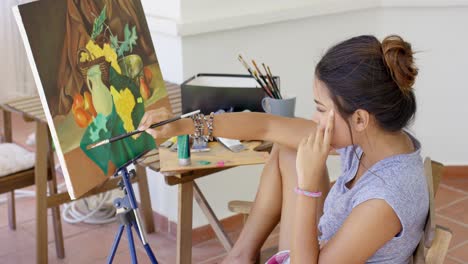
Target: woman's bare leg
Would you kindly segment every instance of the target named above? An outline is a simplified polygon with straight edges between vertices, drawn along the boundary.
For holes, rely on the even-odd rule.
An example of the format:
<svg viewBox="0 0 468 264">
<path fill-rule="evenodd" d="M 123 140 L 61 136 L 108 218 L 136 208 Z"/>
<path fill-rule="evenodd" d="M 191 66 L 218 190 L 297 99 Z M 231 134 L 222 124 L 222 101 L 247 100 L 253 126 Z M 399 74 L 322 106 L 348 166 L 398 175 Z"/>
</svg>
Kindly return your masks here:
<svg viewBox="0 0 468 264">
<path fill-rule="evenodd" d="M 262 172 L 260 183 L 252 210 L 240 235 L 233 248 L 223 263 L 253 263 L 261 247 L 271 232 L 276 227 L 281 217 L 279 243 L 279 249 L 282 250 L 290 248 L 296 195 L 293 190 L 297 183 L 296 165 L 296 158 L 297 150 L 274 144 L 270 157 Z M 323 193 L 321 200 L 321 205 L 329 189 L 329 180 L 327 171 L 324 171 L 322 176 L 321 189 Z M 319 207 L 320 216 L 322 211 Z"/>
<path fill-rule="evenodd" d="M 297 150 L 281 146 L 279 147 L 279 163 L 282 187 L 282 207 L 280 224 L 279 247 L 279 251 L 290 249 L 295 211 L 296 199 L 297 194 L 293 191 L 297 184 L 296 162 Z M 321 177 L 320 191 L 322 191 L 322 197 L 319 198 L 320 200 L 317 217 L 319 218 L 323 212 L 323 203 L 327 194 L 328 194 L 330 183 L 328 173 L 329 172 L 325 169 L 319 177 Z"/>
<path fill-rule="evenodd" d="M 226 259 L 222 263 L 253 263 L 264 242 L 272 231 L 277 225 L 280 219 L 282 202 L 282 195 L 281 178 L 279 166 L 279 146 L 274 144 L 268 160 L 262 172 L 259 186 L 252 209 L 241 233 L 233 248 Z"/>
</svg>

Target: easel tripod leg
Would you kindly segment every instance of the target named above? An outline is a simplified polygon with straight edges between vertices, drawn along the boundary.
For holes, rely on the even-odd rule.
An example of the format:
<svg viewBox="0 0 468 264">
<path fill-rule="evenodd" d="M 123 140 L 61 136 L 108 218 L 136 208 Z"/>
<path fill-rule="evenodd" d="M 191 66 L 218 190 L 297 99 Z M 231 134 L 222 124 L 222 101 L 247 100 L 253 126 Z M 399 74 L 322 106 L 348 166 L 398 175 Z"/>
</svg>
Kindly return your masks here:
<svg viewBox="0 0 468 264">
<path fill-rule="evenodd" d="M 121 238 L 123 231 L 125 227 L 124 225 L 120 225 L 118 231 L 116 235 L 112 246 L 111 251 L 108 257 L 107 262 L 108 264 L 112 263 Z"/>
<path fill-rule="evenodd" d="M 131 227 L 130 223 L 127 229 L 126 228 L 128 241 L 129 243 L 130 251 L 132 262 L 132 264 L 137 264 L 138 262 L 137 263 L 136 251 L 134 242 Z"/>
<path fill-rule="evenodd" d="M 148 256 L 149 257 L 152 264 L 158 264 L 157 260 L 149 244 L 150 243 L 144 242 L 142 238 L 139 231 L 139 226 L 135 223 L 137 222 L 133 222 L 133 227 L 134 227 L 136 232 L 142 243 Z"/>
</svg>

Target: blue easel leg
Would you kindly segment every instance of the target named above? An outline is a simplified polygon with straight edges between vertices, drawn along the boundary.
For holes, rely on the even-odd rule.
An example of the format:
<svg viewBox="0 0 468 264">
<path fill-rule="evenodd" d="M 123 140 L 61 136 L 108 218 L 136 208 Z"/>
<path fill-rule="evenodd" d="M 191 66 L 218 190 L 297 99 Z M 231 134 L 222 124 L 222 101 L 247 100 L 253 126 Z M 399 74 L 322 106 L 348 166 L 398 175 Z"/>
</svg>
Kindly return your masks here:
<svg viewBox="0 0 468 264">
<path fill-rule="evenodd" d="M 143 245 L 147 254 L 150 259 L 152 264 L 158 264 L 157 260 L 149 244 L 147 243 Z M 138 226 L 134 221 L 132 226 L 135 228 L 135 229 L 138 236 L 140 240 L 141 241 L 143 242 L 138 229 Z"/>
<path fill-rule="evenodd" d="M 135 247 L 132 233 L 131 226 L 130 224 L 127 229 L 126 228 L 128 240 L 129 244 L 131 257 L 132 261 L 132 264 L 136 264 L 138 263 L 137 260 Z"/>
<path fill-rule="evenodd" d="M 112 246 L 111 251 L 108 257 L 107 262 L 109 264 L 111 264 L 112 263 L 121 238 L 123 231 L 125 226 L 124 225 L 120 225 L 118 231 L 116 235 Z"/>
<path fill-rule="evenodd" d="M 150 259 L 152 264 L 158 264 L 158 263 L 155 256 L 152 251 L 149 244 L 145 244 L 144 247 L 148 256 Z"/>
<path fill-rule="evenodd" d="M 108 264 L 112 263 L 124 229 L 126 227 L 129 247 L 132 263 L 137 264 L 136 250 L 133 238 L 132 230 L 132 226 L 134 227 L 140 240 L 141 240 L 147 254 L 153 264 L 158 264 L 156 258 L 151 249 L 151 248 L 146 240 L 145 233 L 140 231 L 137 223 L 141 223 L 141 218 L 138 209 L 130 178 L 137 173 L 134 170 L 128 171 L 127 166 L 132 163 L 136 164 L 137 160 L 147 152 L 144 152 L 119 168 L 114 176 L 121 176 L 122 178 L 123 185 L 119 184 L 120 189 L 124 191 L 124 197 L 121 197 L 114 200 L 114 206 L 117 210 L 117 216 L 121 224 L 111 249 L 111 252 L 107 260 Z"/>
</svg>

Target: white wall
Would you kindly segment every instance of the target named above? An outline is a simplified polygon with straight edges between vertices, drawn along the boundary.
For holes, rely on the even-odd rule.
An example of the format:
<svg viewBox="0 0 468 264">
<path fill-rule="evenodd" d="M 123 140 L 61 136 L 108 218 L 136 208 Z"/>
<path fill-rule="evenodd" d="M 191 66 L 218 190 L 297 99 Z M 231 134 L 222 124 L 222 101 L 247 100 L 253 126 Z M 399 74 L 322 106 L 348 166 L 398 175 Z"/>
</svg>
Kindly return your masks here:
<svg viewBox="0 0 468 264">
<path fill-rule="evenodd" d="M 141 2 L 147 15 L 163 18 L 176 20 L 180 19 L 181 15 L 181 0 L 141 0 Z"/>
<path fill-rule="evenodd" d="M 0 76 L 2 84 L 0 87 L 0 102 L 7 101 L 17 97 L 37 94 L 36 88 L 33 79 L 32 74 L 18 29 L 11 10 L 12 7 L 25 2 L 30 2 L 30 0 L 2 0 L 0 4 L 0 31 L 0 58 L 2 58 L 2 63 L 0 63 Z"/>
<path fill-rule="evenodd" d="M 428 155 L 449 165 L 468 165 L 468 159 L 468 104 L 468 89 L 466 79 L 468 68 L 468 34 L 466 34 L 466 25 L 468 25 L 468 7 L 452 7 L 448 8 L 386 8 L 379 11 L 383 22 L 380 37 L 397 32 L 412 43 L 414 50 L 419 51 L 416 55 L 416 62 L 420 69 L 415 88 L 419 108 L 414 126 L 414 131 L 421 141 L 424 155 Z"/>
<path fill-rule="evenodd" d="M 281 76 L 282 90 L 298 95 L 296 115 L 308 118 L 313 113 L 312 92 L 313 69 L 323 53 L 332 45 L 349 37 L 364 34 L 374 34 L 380 39 L 389 34 L 397 32 L 413 44 L 414 49 L 421 52 L 416 55 L 420 73 L 415 85 L 419 108 L 415 125 L 411 128 L 423 144 L 423 155 L 428 155 L 449 165 L 468 163 L 467 140 L 468 122 L 462 122 L 468 113 L 467 103 L 468 93 L 464 83 L 464 73 L 468 68 L 468 37 L 465 33 L 468 17 L 467 1 L 352 1 L 290 1 L 282 0 L 253 2 L 245 0 L 239 2 L 206 0 L 196 1 L 180 0 L 181 17 L 172 24 L 174 28 L 164 27 L 152 28 L 156 34 L 173 34 L 180 39 L 182 54 L 181 69 L 177 69 L 182 81 L 199 72 L 245 73 L 236 58 L 238 54 L 269 64 L 274 72 Z M 197 181 L 220 219 L 232 214 L 226 209 L 228 200 L 241 199 L 253 200 L 262 166 L 250 166 L 220 173 Z M 155 210 L 169 216 L 170 220 L 176 220 L 177 213 L 175 209 L 177 197 L 176 188 L 169 188 L 164 198 L 152 192 Z M 195 205 L 194 227 L 208 223 Z M 339 172 L 339 161 L 335 159 L 328 162 L 331 173 L 335 178 Z M 156 174 L 158 185 L 152 189 L 161 190 L 162 176 Z M 169 71 L 170 66 L 160 62 L 164 71 Z M 158 52 L 158 57 L 163 52 L 170 53 L 170 49 Z M 156 202 L 162 198 L 166 203 Z"/>
</svg>

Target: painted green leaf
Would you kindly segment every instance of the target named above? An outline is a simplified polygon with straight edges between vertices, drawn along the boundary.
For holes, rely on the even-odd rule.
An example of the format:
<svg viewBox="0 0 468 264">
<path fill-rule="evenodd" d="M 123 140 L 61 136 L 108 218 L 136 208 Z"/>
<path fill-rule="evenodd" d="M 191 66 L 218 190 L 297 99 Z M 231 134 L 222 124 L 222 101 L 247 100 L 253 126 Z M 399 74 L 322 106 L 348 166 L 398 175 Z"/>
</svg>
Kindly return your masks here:
<svg viewBox="0 0 468 264">
<path fill-rule="evenodd" d="M 121 43 L 117 51 L 117 55 L 120 57 L 122 57 L 125 51 L 126 52 L 128 49 L 128 44 L 126 42 L 122 42 L 124 43 Z"/>
<path fill-rule="evenodd" d="M 104 25 L 104 24 L 106 17 L 106 6 L 104 6 L 99 16 L 94 20 L 93 29 L 91 36 L 91 37 L 93 40 L 102 32 Z"/>
<path fill-rule="evenodd" d="M 110 40 L 111 46 L 112 49 L 117 50 L 119 46 L 118 44 L 118 40 L 117 36 L 110 36 Z"/>
<path fill-rule="evenodd" d="M 122 56 L 126 52 L 132 52 L 134 46 L 137 44 L 136 41 L 138 39 L 136 31 L 136 26 L 134 26 L 131 31 L 127 23 L 124 28 L 124 41 L 121 43 L 117 52 L 118 56 Z"/>
<path fill-rule="evenodd" d="M 130 48 L 130 52 L 132 52 L 132 47 L 137 45 L 136 40 L 138 39 L 136 31 L 136 26 L 133 26 L 132 30 L 132 34 L 130 36 L 128 40 L 129 42 Z"/>
</svg>

